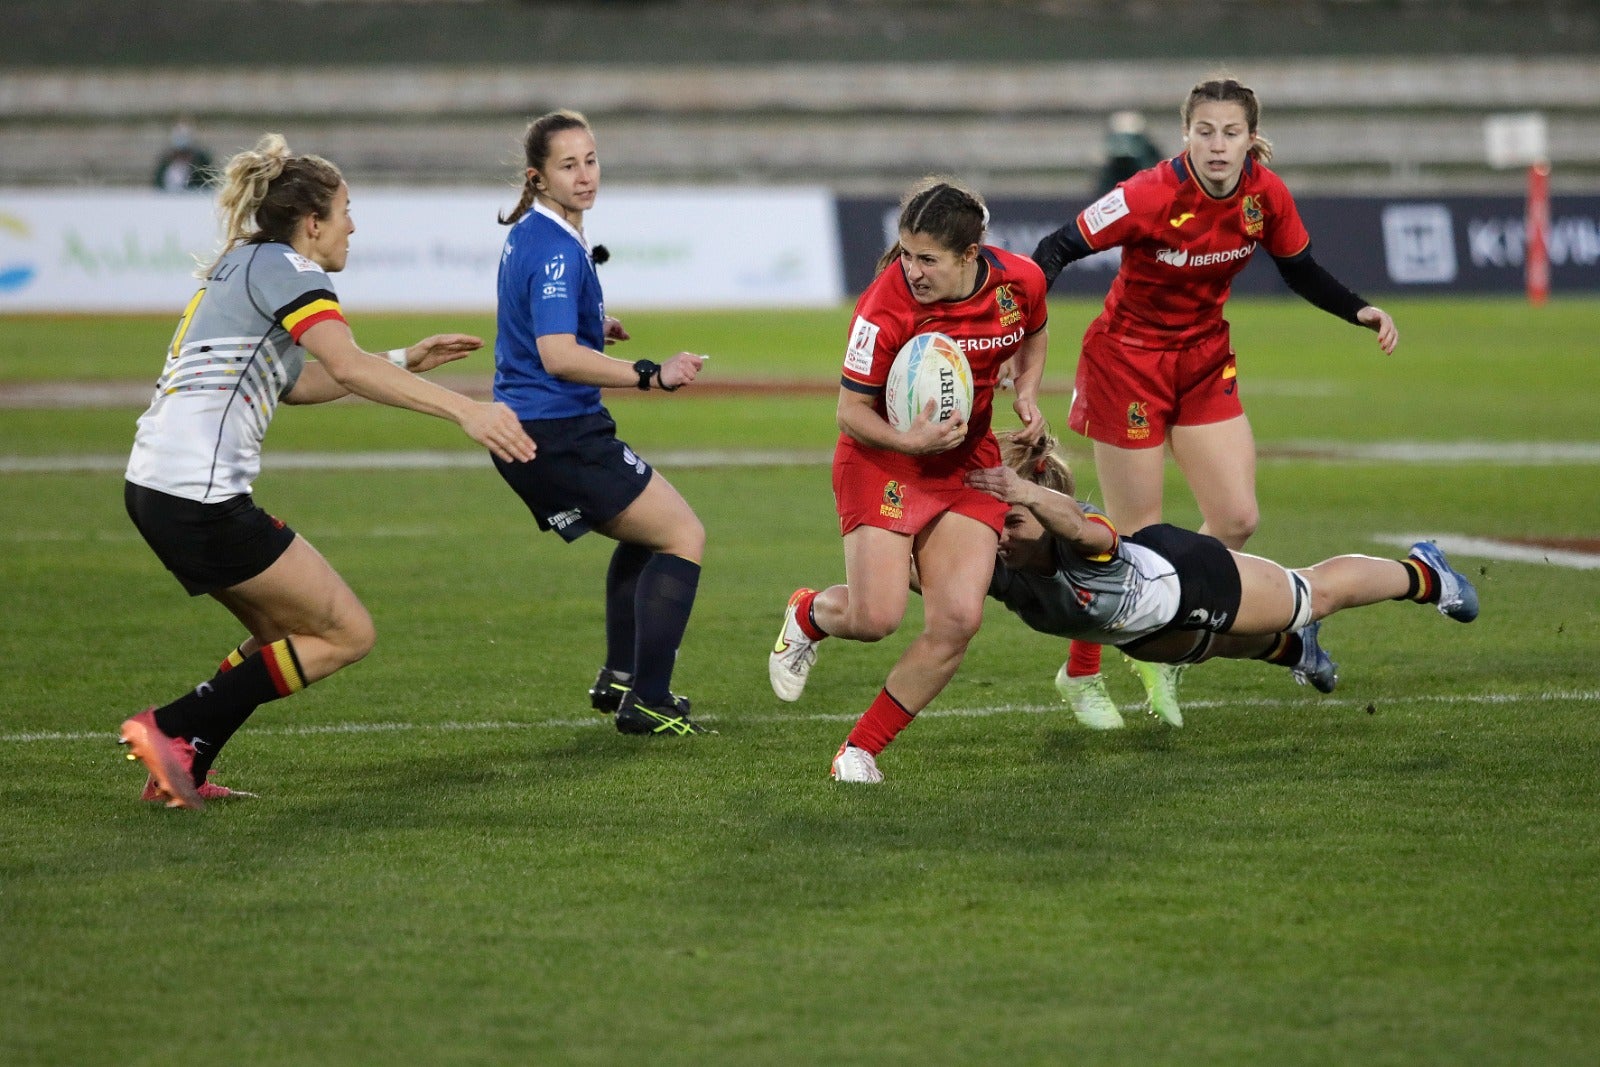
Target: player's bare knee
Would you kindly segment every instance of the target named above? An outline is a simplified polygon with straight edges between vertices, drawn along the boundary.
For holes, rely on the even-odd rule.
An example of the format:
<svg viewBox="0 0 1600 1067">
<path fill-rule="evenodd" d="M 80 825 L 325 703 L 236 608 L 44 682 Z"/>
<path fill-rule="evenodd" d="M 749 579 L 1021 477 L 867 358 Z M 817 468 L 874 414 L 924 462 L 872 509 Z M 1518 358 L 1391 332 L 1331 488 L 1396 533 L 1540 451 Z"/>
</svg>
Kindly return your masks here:
<svg viewBox="0 0 1600 1067">
<path fill-rule="evenodd" d="M 682 547 L 681 551 L 674 553 L 697 562 L 703 559 L 707 539 L 704 526 L 697 517 L 691 514 L 690 523 L 685 526 L 678 538 Z"/>
<path fill-rule="evenodd" d="M 901 621 L 902 615 L 879 610 L 865 609 L 852 612 L 850 620 L 850 636 L 855 640 L 869 643 L 883 640 L 896 632 Z"/>
<path fill-rule="evenodd" d="M 376 629 L 370 614 L 362 609 L 347 614 L 328 636 L 337 649 L 339 657 L 346 666 L 358 662 L 371 652 L 376 642 Z"/>
<path fill-rule="evenodd" d="M 1212 535 L 1231 548 L 1238 549 L 1256 532 L 1260 520 L 1259 510 L 1253 509 L 1247 512 L 1230 513 L 1221 518 L 1215 530 L 1210 531 Z M 1208 520 L 1207 527 L 1211 525 Z"/>
<path fill-rule="evenodd" d="M 698 563 L 703 559 L 706 542 L 706 534 L 704 526 L 691 511 L 685 520 L 678 522 L 670 529 L 660 545 L 655 551 L 689 560 Z"/>
<path fill-rule="evenodd" d="M 943 610 L 936 617 L 928 619 L 928 632 L 944 641 L 965 646 L 977 633 L 982 621 L 983 607 L 981 603 L 974 606 Z"/>
</svg>

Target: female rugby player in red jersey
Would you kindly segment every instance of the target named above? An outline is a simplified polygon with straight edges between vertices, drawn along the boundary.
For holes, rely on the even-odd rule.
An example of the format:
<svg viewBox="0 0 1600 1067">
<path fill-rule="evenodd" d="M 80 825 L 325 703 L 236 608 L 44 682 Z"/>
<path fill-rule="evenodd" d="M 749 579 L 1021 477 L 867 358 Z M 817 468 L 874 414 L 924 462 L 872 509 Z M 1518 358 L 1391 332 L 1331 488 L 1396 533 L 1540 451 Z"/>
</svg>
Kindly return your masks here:
<svg viewBox="0 0 1600 1067">
<path fill-rule="evenodd" d="M 1390 315 L 1348 290 L 1312 258 L 1308 235 L 1285 183 L 1266 167 L 1272 147 L 1258 132 L 1259 104 L 1253 91 L 1231 78 L 1218 77 L 1194 86 L 1182 107 L 1185 152 L 1127 180 L 1042 241 L 1032 254 L 1051 284 L 1069 262 L 1120 245 L 1123 259 L 1101 314 L 1085 332 L 1068 425 L 1093 441 L 1094 460 L 1106 512 L 1122 530 L 1135 531 L 1161 519 L 1165 442 L 1192 490 L 1204 521 L 1201 530 L 1238 550 L 1257 528 L 1254 439 L 1237 390 L 1235 358 L 1222 312 L 1232 280 L 1259 247 L 1266 251 L 1293 292 L 1325 311 L 1376 332 L 1380 349 L 1391 354 L 1399 337 Z M 1082 723 L 1103 730 L 1123 725 L 1099 672 L 1100 646 L 1075 641 L 1056 683 Z M 1151 710 L 1174 725 L 1183 723 L 1176 698 L 1177 669 L 1135 664 L 1149 692 Z"/>
<path fill-rule="evenodd" d="M 1014 410 L 1023 423 L 1019 438 L 1030 442 L 1046 430 L 1035 400 L 1047 352 L 1045 280 L 1032 260 L 982 244 L 988 213 L 979 197 L 945 179 L 928 179 L 913 188 L 902 204 L 897 241 L 880 260 L 878 275 L 858 301 L 844 360 L 837 414 L 840 431 L 833 464 L 833 483 L 844 543 L 847 582 L 820 590 L 800 589 L 791 597 L 768 668 L 774 691 L 783 700 L 799 699 L 822 638 L 832 635 L 871 643 L 896 631 L 907 607 L 913 564 L 923 593 L 925 626 L 891 670 L 883 687 L 835 755 L 831 774 L 837 781 L 881 782 L 876 756 L 951 679 L 980 623 L 1006 507 L 993 497 L 964 483 L 965 473 L 999 464 L 999 449 L 990 427 L 997 372 L 1009 360 L 1015 372 Z M 884 386 L 897 351 L 914 336 L 929 331 L 944 332 L 960 344 L 971 366 L 975 394 L 970 418 L 931 422 L 932 402 L 905 432 L 894 430 L 885 418 Z"/>
</svg>

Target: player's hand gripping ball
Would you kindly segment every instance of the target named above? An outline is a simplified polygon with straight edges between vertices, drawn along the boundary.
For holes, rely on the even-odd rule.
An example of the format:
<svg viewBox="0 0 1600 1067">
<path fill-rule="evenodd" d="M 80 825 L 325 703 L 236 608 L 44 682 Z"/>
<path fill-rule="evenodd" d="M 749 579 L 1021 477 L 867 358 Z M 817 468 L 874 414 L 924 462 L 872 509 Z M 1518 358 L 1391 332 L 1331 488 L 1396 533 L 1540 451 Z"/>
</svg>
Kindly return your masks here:
<svg viewBox="0 0 1600 1067">
<path fill-rule="evenodd" d="M 885 402 L 888 421 L 898 431 L 906 430 L 931 399 L 936 402 L 931 421 L 942 422 L 957 414 L 965 419 L 970 417 L 973 400 L 973 385 L 970 367 L 959 345 L 949 336 L 934 331 L 915 336 L 901 348 L 891 366 L 885 387 Z"/>
</svg>

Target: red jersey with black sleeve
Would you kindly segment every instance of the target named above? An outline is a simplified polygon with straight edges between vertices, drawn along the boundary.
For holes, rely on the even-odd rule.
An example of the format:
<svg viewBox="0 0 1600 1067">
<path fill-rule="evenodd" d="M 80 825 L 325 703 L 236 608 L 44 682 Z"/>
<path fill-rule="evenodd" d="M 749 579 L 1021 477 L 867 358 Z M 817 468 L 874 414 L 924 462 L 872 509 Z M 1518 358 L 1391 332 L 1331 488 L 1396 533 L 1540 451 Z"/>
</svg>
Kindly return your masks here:
<svg viewBox="0 0 1600 1067">
<path fill-rule="evenodd" d="M 981 280 L 975 292 L 965 299 L 922 304 L 916 301 L 898 262 L 890 264 L 868 287 L 857 302 L 840 382 L 844 388 L 875 395 L 875 411 L 884 416 L 883 392 L 890 367 L 901 347 L 918 334 L 935 331 L 951 337 L 961 348 L 971 368 L 975 396 L 967 436 L 960 445 L 943 453 L 915 456 L 870 448 L 841 433 L 836 456 L 852 451 L 871 452 L 880 467 L 897 469 L 909 477 L 940 478 L 959 475 L 967 470 L 999 465 L 998 447 L 990 431 L 994 392 L 1000 367 L 1020 350 L 1025 339 L 1047 325 L 1046 285 L 1042 271 L 1031 259 L 989 245 L 980 250 Z"/>
<path fill-rule="evenodd" d="M 1300 255 L 1311 242 L 1288 188 L 1276 174 L 1249 156 L 1235 190 L 1227 197 L 1212 197 L 1190 170 L 1186 154 L 1134 175 L 1080 213 L 1076 221 L 1080 235 L 1095 252 L 1121 245 L 1122 262 L 1097 322 L 1113 340 L 1135 347 L 1169 349 L 1185 347 L 1226 326 L 1221 313 L 1233 280 L 1259 247 L 1279 260 Z"/>
</svg>

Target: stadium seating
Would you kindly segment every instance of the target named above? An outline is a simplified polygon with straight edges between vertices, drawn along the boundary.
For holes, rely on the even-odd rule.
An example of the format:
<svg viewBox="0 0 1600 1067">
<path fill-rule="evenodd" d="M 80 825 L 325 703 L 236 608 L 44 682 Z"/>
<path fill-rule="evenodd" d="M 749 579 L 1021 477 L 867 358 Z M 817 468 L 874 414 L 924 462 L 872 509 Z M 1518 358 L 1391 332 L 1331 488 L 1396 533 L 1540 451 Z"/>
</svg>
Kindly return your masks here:
<svg viewBox="0 0 1600 1067">
<path fill-rule="evenodd" d="M 0 116 L 5 122 L 0 185 L 70 183 L 145 184 L 175 115 L 193 114 L 200 140 L 221 156 L 250 143 L 264 128 L 278 129 L 297 148 L 329 155 L 362 183 L 488 182 L 512 179 L 519 165 L 518 135 L 525 118 L 557 105 L 580 106 L 598 126 L 608 180 L 630 182 L 821 183 L 846 192 L 887 192 L 932 169 L 953 171 L 992 192 L 1040 192 L 1085 186 L 1100 161 L 1106 113 L 1122 107 L 1142 111 L 1160 148 L 1177 150 L 1177 104 L 1205 65 L 1171 60 L 1032 64 L 795 64 L 598 68 L 592 65 L 464 68 L 378 66 L 364 69 L 24 70 L 0 71 Z M 1241 65 L 1234 72 L 1257 89 L 1264 103 L 1263 130 L 1275 143 L 1278 167 L 1303 191 L 1396 191 L 1411 188 L 1512 189 L 1519 177 L 1490 171 L 1484 160 L 1483 119 L 1489 113 L 1540 109 L 1548 115 L 1557 188 L 1600 187 L 1600 60 L 1595 57 L 1278 59 Z"/>
</svg>

